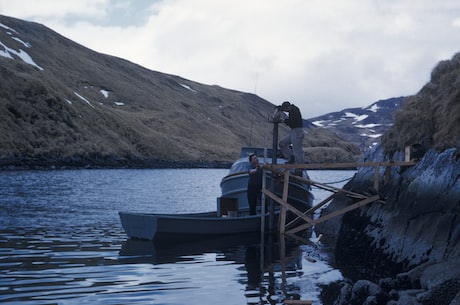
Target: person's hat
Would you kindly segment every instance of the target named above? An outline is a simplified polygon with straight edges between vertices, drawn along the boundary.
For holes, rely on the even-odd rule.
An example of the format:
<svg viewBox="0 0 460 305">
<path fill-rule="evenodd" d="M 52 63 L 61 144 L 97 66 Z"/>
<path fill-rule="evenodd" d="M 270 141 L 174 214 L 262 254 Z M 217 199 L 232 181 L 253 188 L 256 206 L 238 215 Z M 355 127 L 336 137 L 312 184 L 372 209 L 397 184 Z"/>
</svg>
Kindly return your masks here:
<svg viewBox="0 0 460 305">
<path fill-rule="evenodd" d="M 285 101 L 284 101 L 281 106 L 281 110 L 287 110 L 291 104 L 289 103 L 291 102 Z"/>
</svg>

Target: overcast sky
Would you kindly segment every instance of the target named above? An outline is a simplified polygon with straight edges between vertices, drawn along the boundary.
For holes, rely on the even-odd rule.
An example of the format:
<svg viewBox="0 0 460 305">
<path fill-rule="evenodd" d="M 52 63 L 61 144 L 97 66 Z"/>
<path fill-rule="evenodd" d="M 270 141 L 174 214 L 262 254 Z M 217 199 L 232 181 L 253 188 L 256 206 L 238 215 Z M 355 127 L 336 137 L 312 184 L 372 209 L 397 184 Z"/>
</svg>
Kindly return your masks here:
<svg viewBox="0 0 460 305">
<path fill-rule="evenodd" d="M 431 71 L 439 61 L 449 59 L 460 50 L 460 1 L 456 0 L 261 0 L 151 0 L 0 0 L 0 14 L 41 23 L 72 40 L 99 52 L 124 58 L 153 70 L 176 75 L 198 82 L 256 94 L 276 105 L 287 99 L 301 108 L 304 118 L 308 118 L 345 108 L 367 106 L 380 99 L 416 94 L 429 79 Z"/>
</svg>

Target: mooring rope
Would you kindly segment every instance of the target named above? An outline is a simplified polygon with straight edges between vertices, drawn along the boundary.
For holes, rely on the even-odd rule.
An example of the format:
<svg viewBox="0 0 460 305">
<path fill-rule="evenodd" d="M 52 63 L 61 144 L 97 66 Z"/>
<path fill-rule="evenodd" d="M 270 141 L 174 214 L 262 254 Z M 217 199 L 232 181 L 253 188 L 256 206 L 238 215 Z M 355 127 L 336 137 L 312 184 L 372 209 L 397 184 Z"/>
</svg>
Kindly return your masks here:
<svg viewBox="0 0 460 305">
<path fill-rule="evenodd" d="M 324 184 L 334 184 L 343 182 L 351 180 L 353 177 L 348 177 L 350 178 L 346 178 L 338 181 L 330 182 L 321 182 Z"/>
</svg>

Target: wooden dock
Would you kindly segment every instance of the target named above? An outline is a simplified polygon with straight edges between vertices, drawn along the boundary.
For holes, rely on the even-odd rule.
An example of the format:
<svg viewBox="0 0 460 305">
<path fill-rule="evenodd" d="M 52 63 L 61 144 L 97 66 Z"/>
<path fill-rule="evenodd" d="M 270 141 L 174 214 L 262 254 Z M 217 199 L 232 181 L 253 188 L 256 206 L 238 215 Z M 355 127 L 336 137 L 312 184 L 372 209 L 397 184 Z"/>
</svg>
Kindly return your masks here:
<svg viewBox="0 0 460 305">
<path fill-rule="evenodd" d="M 284 183 L 282 197 L 276 195 L 266 188 L 261 189 L 265 197 L 271 198 L 276 203 L 281 205 L 281 209 L 279 225 L 279 233 L 294 234 L 320 223 L 361 207 L 370 203 L 377 202 L 384 204 L 385 202 L 378 194 L 380 182 L 380 168 L 385 166 L 384 184 L 388 183 L 391 179 L 390 170 L 392 166 L 402 167 L 415 165 L 416 161 L 396 161 L 394 162 L 366 162 L 344 163 L 303 164 L 268 164 L 264 165 L 264 169 L 283 177 Z M 374 167 L 374 184 L 375 194 L 363 194 L 349 191 L 316 181 L 291 174 L 291 169 L 353 169 L 361 168 L 364 167 Z M 287 202 L 289 179 L 295 179 L 327 191 L 332 192 L 332 194 L 305 212 L 300 211 Z M 322 207 L 331 201 L 339 194 L 342 194 L 357 201 L 356 202 L 337 211 L 325 215 L 321 215 L 318 219 L 312 219 L 309 215 Z M 286 215 L 288 211 L 293 213 L 298 217 L 286 224 Z"/>
</svg>

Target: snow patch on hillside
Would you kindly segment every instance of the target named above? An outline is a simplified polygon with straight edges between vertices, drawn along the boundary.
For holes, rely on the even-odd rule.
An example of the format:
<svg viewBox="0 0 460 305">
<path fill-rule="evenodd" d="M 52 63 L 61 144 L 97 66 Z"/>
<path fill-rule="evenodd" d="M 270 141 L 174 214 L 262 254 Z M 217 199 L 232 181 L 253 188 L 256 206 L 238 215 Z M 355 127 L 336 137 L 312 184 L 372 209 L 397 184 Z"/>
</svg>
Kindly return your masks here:
<svg viewBox="0 0 460 305">
<path fill-rule="evenodd" d="M 109 91 L 105 90 L 101 89 L 103 90 L 100 90 L 101 94 L 106 98 L 108 98 L 109 94 Z"/>
<path fill-rule="evenodd" d="M 45 70 L 37 64 L 36 64 L 32 58 L 28 53 L 21 49 L 17 51 L 14 49 L 7 46 L 7 45 L 0 41 L 0 45 L 5 50 L 0 50 L 0 56 L 2 56 L 9 59 L 14 59 L 13 55 L 17 56 L 18 57 L 23 61 L 26 63 L 34 66 L 40 70 Z M 11 32 L 7 32 L 8 35 L 10 35 L 12 39 L 23 44 L 26 48 L 31 48 L 31 44 L 23 41 L 17 37 L 12 36 Z M 0 27 L 14 32 L 17 33 L 15 30 L 5 25 L 0 23 Z"/>
<path fill-rule="evenodd" d="M 184 84 L 180 84 L 181 86 L 193 92 L 199 92 L 195 90 L 189 86 Z"/>
<path fill-rule="evenodd" d="M 90 101 L 85 98 L 76 92 L 74 92 L 75 95 L 85 102 L 90 106 L 93 108 L 95 108 Z"/>
</svg>

